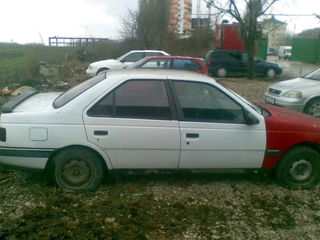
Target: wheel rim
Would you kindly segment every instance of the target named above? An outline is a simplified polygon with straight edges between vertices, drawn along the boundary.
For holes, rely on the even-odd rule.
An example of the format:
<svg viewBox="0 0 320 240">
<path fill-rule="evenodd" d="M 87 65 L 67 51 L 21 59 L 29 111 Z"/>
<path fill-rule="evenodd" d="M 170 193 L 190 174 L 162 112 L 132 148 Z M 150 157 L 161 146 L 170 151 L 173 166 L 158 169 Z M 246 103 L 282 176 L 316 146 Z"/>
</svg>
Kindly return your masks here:
<svg viewBox="0 0 320 240">
<path fill-rule="evenodd" d="M 66 163 L 62 166 L 60 178 L 60 182 L 63 182 L 65 186 L 66 185 L 72 186 L 74 187 L 81 186 L 89 182 L 91 175 L 91 169 L 89 165 L 84 161 L 79 159 L 72 159 Z"/>
<path fill-rule="evenodd" d="M 320 118 L 320 102 L 316 102 L 312 104 L 309 109 L 308 114 L 309 114 L 314 117 L 319 118 Z"/>
<path fill-rule="evenodd" d="M 219 68 L 217 72 L 217 75 L 220 77 L 225 77 L 227 73 L 226 69 L 224 68 Z"/>
<path fill-rule="evenodd" d="M 271 78 L 275 77 L 275 71 L 273 69 L 269 69 L 267 73 L 267 75 L 270 79 Z"/>
<path fill-rule="evenodd" d="M 307 180 L 312 176 L 313 172 L 313 168 L 312 164 L 308 161 L 304 159 L 302 159 L 300 160 L 295 162 L 292 166 L 289 172 L 292 179 L 296 181 L 297 182 L 302 182 Z"/>
</svg>

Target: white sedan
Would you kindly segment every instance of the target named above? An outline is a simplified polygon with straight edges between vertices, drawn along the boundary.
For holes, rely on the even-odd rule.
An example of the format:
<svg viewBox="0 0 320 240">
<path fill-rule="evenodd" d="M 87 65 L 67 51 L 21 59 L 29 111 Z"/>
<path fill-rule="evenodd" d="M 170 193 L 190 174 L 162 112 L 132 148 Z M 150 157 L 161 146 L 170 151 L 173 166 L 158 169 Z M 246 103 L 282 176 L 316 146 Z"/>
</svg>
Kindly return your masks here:
<svg viewBox="0 0 320 240">
<path fill-rule="evenodd" d="M 295 188 L 310 188 L 319 182 L 320 157 L 319 153 L 320 133 L 320 120 L 301 114 L 273 106 L 258 106 L 250 103 L 232 91 L 222 86 L 210 77 L 191 72 L 146 70 L 137 69 L 106 72 L 90 79 L 64 93 L 41 93 L 31 92 L 23 94 L 3 105 L 0 120 L 0 163 L 7 166 L 46 171 L 50 180 L 63 189 L 76 192 L 94 190 L 100 185 L 107 171 L 152 169 L 167 170 L 250 169 L 267 169 L 273 171 L 278 181 L 284 185 Z"/>
<path fill-rule="evenodd" d="M 157 50 L 133 50 L 115 59 L 109 59 L 95 62 L 91 63 L 87 69 L 86 68 L 86 73 L 90 76 L 94 76 L 104 71 L 109 70 L 117 69 L 121 69 L 134 63 L 143 58 L 150 56 L 165 56 L 169 55 L 168 53 L 163 51 Z"/>
</svg>

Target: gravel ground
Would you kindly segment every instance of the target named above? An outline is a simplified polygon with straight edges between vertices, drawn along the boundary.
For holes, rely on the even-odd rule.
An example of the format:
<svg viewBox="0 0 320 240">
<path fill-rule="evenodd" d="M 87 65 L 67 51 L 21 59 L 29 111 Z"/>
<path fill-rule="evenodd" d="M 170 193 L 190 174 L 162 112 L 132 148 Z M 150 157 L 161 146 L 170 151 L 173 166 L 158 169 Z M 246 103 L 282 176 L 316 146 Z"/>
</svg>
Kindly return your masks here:
<svg viewBox="0 0 320 240">
<path fill-rule="evenodd" d="M 258 174 L 210 174 L 188 175 L 184 174 L 168 175 L 123 175 L 109 176 L 103 185 L 95 192 L 75 195 L 63 192 L 48 185 L 43 175 L 7 170 L 0 167 L 0 239 L 145 239 L 265 239 L 320 239 L 320 187 L 310 190 L 298 190 L 294 191 L 278 186 L 270 177 Z M 255 81 L 240 79 L 228 79 L 221 81 L 226 85 L 252 101 L 260 102 L 265 88 L 272 82 L 264 81 Z"/>
</svg>

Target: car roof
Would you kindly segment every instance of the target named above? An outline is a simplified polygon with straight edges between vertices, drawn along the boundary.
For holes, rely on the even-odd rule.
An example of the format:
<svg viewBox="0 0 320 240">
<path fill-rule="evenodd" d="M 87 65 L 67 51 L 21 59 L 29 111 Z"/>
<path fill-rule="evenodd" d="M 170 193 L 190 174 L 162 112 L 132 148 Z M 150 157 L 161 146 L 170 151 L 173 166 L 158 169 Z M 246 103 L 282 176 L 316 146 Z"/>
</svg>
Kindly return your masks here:
<svg viewBox="0 0 320 240">
<path fill-rule="evenodd" d="M 214 52 L 229 52 L 242 53 L 246 53 L 246 51 L 236 50 L 230 50 L 226 49 L 228 50 L 222 49 L 212 49 L 209 51 Z"/>
<path fill-rule="evenodd" d="M 142 79 L 169 79 L 176 80 L 189 81 L 187 80 L 194 81 L 199 81 L 210 82 L 215 81 L 215 80 L 207 75 L 194 72 L 190 71 L 183 71 L 167 69 L 120 69 L 118 70 L 114 70 L 108 71 L 106 72 L 106 76 L 121 78 Z"/>
<path fill-rule="evenodd" d="M 184 59 L 191 60 L 200 59 L 198 58 L 186 56 L 176 56 L 168 55 L 170 56 L 164 55 L 166 56 L 148 56 L 145 58 L 152 59 L 159 59 L 157 58 L 161 59 L 165 59 L 163 58 L 170 59 Z"/>
<path fill-rule="evenodd" d="M 158 52 L 167 53 L 165 51 L 159 50 L 134 50 L 130 51 L 130 53 L 137 52 Z"/>
</svg>

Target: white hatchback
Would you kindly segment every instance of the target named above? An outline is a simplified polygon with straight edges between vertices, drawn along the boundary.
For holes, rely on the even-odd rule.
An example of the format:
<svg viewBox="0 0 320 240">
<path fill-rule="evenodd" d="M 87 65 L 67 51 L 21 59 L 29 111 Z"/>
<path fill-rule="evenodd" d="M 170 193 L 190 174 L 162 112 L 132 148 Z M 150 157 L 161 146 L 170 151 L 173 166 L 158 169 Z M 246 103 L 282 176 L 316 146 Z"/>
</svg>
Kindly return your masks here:
<svg viewBox="0 0 320 240">
<path fill-rule="evenodd" d="M 278 180 L 290 187 L 312 187 L 319 181 L 320 156 L 315 146 L 319 146 L 320 121 L 297 113 L 277 108 L 253 105 L 232 91 L 220 85 L 213 79 L 205 75 L 189 72 L 134 69 L 136 70 L 117 70 L 100 74 L 63 93 L 44 93 L 28 92 L 13 99 L 3 106 L 0 121 L 0 163 L 16 167 L 42 170 L 46 171 L 50 180 L 63 189 L 76 192 L 81 191 L 94 190 L 100 185 L 107 171 L 153 169 L 161 170 L 224 169 L 274 169 Z"/>
</svg>

